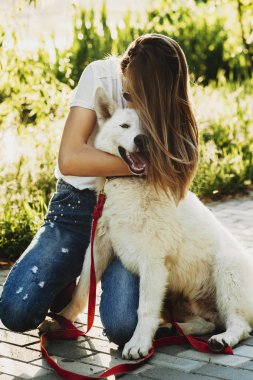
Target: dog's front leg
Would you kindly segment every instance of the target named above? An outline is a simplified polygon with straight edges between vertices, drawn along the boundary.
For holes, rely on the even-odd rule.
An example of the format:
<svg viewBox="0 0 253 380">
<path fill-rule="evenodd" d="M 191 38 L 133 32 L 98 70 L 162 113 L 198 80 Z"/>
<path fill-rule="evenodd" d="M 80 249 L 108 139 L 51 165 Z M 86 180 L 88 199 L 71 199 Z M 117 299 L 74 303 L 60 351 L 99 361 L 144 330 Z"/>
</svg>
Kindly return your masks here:
<svg viewBox="0 0 253 380">
<path fill-rule="evenodd" d="M 90 245 L 86 252 L 85 259 L 83 265 L 83 267 L 78 284 L 75 290 L 71 301 L 59 314 L 63 316 L 72 322 L 74 322 L 79 314 L 82 312 L 86 305 L 88 299 L 90 284 L 90 277 L 91 255 L 90 251 L 91 247 Z M 94 242 L 94 261 L 96 276 L 96 282 L 98 283 L 101 279 L 102 274 L 106 268 L 113 254 L 113 252 L 110 240 L 104 235 L 96 238 Z"/>
<path fill-rule="evenodd" d="M 162 305 L 165 294 L 168 277 L 168 272 L 163 263 L 149 263 L 148 267 L 142 264 L 142 268 L 140 270 L 140 293 L 138 313 L 138 322 L 134 333 L 129 342 L 125 344 L 122 356 L 126 359 L 136 359 L 146 356 L 152 346 L 152 339 L 158 327 Z"/>
</svg>

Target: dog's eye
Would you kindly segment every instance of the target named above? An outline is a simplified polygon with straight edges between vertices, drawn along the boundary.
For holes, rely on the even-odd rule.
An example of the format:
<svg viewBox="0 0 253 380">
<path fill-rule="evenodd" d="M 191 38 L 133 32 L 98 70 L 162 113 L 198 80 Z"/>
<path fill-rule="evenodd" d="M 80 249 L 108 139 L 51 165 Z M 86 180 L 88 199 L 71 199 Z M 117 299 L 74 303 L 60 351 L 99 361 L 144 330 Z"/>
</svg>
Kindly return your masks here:
<svg viewBox="0 0 253 380">
<path fill-rule="evenodd" d="M 122 124 L 119 126 L 126 129 L 131 127 L 130 126 L 129 124 L 128 124 Z"/>
</svg>

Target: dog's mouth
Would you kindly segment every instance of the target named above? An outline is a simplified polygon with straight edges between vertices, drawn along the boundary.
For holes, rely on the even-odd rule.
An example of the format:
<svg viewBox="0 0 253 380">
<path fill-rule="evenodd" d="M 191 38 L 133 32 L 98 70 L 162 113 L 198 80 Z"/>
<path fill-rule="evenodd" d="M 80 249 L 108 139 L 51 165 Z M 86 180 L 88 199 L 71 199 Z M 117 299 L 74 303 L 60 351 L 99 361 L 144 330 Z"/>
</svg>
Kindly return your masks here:
<svg viewBox="0 0 253 380">
<path fill-rule="evenodd" d="M 129 168 L 132 173 L 138 175 L 147 174 L 147 159 L 144 151 L 138 151 L 134 153 L 129 153 L 131 152 L 126 151 L 126 149 L 119 145 L 118 149 L 121 156 L 124 161 L 125 161 Z"/>
</svg>

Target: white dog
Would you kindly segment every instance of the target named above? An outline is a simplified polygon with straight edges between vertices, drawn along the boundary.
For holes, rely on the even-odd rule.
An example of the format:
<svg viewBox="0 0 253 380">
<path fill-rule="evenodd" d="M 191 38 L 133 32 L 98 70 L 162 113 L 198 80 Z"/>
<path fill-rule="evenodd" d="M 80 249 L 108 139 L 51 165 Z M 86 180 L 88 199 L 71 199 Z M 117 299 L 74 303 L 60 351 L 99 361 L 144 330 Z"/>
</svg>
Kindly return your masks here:
<svg viewBox="0 0 253 380">
<path fill-rule="evenodd" d="M 173 305 L 176 319 L 187 334 L 204 334 L 211 333 L 218 327 L 226 331 L 211 337 L 208 342 L 212 349 L 219 351 L 227 345 L 233 346 L 249 336 L 253 323 L 253 260 L 242 247 L 193 193 L 188 192 L 185 198 L 177 205 L 162 192 L 157 193 L 151 185 L 147 184 L 146 179 L 133 176 L 116 178 L 105 183 L 105 192 L 107 197 L 102 216 L 99 221 L 94 246 L 96 276 L 98 282 L 115 252 L 128 270 L 140 276 L 140 293 L 138 315 L 138 323 L 132 337 L 123 350 L 123 357 L 136 359 L 147 354 L 152 345 L 152 340 L 158 327 L 165 295 Z M 99 129 L 95 142 L 97 148 L 123 158 L 133 172 L 137 174 L 145 171 L 145 162 L 139 152 L 144 143 L 138 117 L 134 109 L 120 109 L 113 100 L 108 98 L 103 89 L 99 88 L 96 93 L 96 107 Z M 89 289 L 90 246 L 86 253 L 81 276 L 71 302 L 60 314 L 73 322 L 86 305 Z M 39 329 L 44 330 L 48 328 L 46 323 Z"/>
</svg>

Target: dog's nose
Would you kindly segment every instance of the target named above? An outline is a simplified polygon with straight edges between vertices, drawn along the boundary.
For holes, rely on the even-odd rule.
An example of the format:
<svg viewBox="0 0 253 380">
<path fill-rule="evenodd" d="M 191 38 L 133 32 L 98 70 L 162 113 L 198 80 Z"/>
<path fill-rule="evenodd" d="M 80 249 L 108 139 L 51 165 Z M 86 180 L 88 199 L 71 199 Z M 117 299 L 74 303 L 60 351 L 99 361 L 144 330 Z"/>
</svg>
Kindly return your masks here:
<svg viewBox="0 0 253 380">
<path fill-rule="evenodd" d="M 147 143 L 147 138 L 144 134 L 140 134 L 138 135 L 134 138 L 134 142 L 136 145 L 140 150 L 144 150 Z"/>
</svg>

